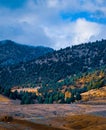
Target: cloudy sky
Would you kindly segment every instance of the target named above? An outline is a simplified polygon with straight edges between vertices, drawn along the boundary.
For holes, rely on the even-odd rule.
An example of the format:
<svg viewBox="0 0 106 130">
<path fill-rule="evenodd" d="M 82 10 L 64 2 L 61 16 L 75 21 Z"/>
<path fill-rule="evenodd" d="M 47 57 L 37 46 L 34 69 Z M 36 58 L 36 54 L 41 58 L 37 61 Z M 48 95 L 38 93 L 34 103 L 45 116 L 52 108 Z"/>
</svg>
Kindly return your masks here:
<svg viewBox="0 0 106 130">
<path fill-rule="evenodd" d="M 73 45 L 102 39 L 106 39 L 106 0 L 0 0 L 0 40 L 10 39 L 19 43 L 25 44 L 36 45 L 34 46 L 40 45 L 47 46 L 51 47 L 55 49 L 64 48 L 64 47 Z"/>
</svg>

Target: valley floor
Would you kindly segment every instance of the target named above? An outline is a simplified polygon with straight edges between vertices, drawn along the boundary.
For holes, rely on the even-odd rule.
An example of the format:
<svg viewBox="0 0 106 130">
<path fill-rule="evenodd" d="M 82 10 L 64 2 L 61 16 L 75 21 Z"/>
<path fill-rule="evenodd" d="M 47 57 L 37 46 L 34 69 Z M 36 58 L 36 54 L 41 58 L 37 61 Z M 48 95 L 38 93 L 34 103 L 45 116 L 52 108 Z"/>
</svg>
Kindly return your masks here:
<svg viewBox="0 0 106 130">
<path fill-rule="evenodd" d="M 104 130 L 106 129 L 106 106 L 105 104 L 99 105 L 81 104 L 48 104 L 50 105 L 44 104 L 25 105 L 21 105 L 15 104 L 11 102 L 0 102 L 0 117 L 2 117 L 6 115 L 11 116 L 12 116 L 14 120 L 11 122 L 0 122 L 0 130 L 15 130 L 12 128 L 17 128 L 17 130 L 26 130 L 26 126 L 28 130 L 58 130 L 59 127 L 59 129 L 80 130 Z"/>
</svg>

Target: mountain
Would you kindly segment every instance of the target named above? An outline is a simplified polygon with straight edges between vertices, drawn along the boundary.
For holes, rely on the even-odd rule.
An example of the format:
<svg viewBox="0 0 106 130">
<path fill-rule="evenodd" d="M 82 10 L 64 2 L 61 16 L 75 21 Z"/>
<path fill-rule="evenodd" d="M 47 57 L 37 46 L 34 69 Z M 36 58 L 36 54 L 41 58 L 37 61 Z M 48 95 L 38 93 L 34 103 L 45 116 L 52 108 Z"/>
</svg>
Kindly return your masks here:
<svg viewBox="0 0 106 130">
<path fill-rule="evenodd" d="M 39 46 L 35 47 L 31 46 L 23 45 L 16 43 L 10 40 L 3 40 L 5 41 L 0 41 L 0 65 L 6 66 L 4 65 L 10 65 L 17 64 L 21 62 L 25 62 L 29 61 L 33 59 L 35 59 L 47 53 L 52 52 L 53 52 L 53 49 L 46 47 Z"/>
<path fill-rule="evenodd" d="M 101 40 L 103 41 L 98 41 L 90 43 L 82 44 L 70 47 L 56 51 L 53 52 L 39 58 L 25 63 L 21 63 L 17 65 L 8 66 L 6 67 L 0 67 L 0 82 L 1 86 L 6 87 L 22 86 L 27 87 L 32 87 L 37 86 L 40 84 L 41 86 L 49 84 L 55 84 L 56 82 L 69 76 L 72 76 L 81 73 L 83 73 L 94 70 L 95 69 L 101 68 L 102 66 L 106 65 L 106 40 Z"/>
</svg>

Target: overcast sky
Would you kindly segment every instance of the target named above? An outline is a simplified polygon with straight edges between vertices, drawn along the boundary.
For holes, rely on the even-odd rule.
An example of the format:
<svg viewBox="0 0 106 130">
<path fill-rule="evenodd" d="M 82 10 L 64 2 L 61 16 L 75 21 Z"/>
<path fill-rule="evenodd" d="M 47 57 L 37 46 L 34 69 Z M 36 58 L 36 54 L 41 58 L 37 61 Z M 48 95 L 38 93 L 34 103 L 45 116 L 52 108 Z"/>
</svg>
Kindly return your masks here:
<svg viewBox="0 0 106 130">
<path fill-rule="evenodd" d="M 54 48 L 54 49 L 58 49 L 73 45 L 102 39 L 106 39 L 106 0 L 0 0 L 0 40 L 2 40 L 9 39 L 19 43 L 33 45 L 37 46 L 38 45 L 48 46 Z"/>
</svg>

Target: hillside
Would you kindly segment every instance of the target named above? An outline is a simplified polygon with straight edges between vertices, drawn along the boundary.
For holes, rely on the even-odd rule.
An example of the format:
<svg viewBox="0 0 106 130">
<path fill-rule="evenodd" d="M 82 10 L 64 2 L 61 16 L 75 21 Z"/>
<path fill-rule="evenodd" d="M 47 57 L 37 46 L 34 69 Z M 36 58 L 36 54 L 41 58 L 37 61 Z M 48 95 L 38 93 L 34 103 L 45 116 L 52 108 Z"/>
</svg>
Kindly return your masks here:
<svg viewBox="0 0 106 130">
<path fill-rule="evenodd" d="M 24 86 L 34 87 L 37 85 L 41 85 L 56 82 L 59 80 L 66 78 L 67 76 L 74 75 L 79 73 L 83 73 L 91 70 L 100 68 L 106 64 L 106 40 L 101 40 L 103 41 L 97 41 L 92 43 L 88 43 L 70 47 L 64 49 L 58 50 L 60 51 L 55 51 L 39 58 L 26 63 L 22 63 L 8 67 L 0 67 L 1 76 L 0 78 L 0 82 L 1 86 L 5 87 Z"/>
<path fill-rule="evenodd" d="M 88 91 L 81 94 L 82 98 L 82 101 L 97 101 L 99 103 L 100 98 L 102 102 L 103 99 L 106 99 L 106 86 L 103 87 L 98 89 L 93 89 Z"/>
<path fill-rule="evenodd" d="M 22 63 L 15 65 L 5 67 L 1 67 L 0 70 L 1 72 L 0 83 L 3 88 L 1 91 L 4 95 L 14 99 L 18 98 L 19 99 L 20 99 L 22 104 L 37 103 L 68 103 L 77 102 L 82 99 L 81 94 L 92 89 L 98 89 L 102 87 L 106 86 L 106 67 L 105 62 L 106 40 L 101 40 L 103 41 L 97 41 L 93 43 L 82 44 L 77 46 L 73 46 L 72 48 L 68 48 L 62 49 L 58 51 L 54 51 L 53 53 L 46 54 L 46 55 L 35 60 L 29 61 L 31 62 Z M 12 90 L 15 94 L 11 93 L 9 88 L 13 88 Z M 36 92 L 34 93 L 27 93 L 29 92 Z"/>
<path fill-rule="evenodd" d="M 36 47 L 24 45 L 16 43 L 10 40 L 3 40 L 5 41 L 0 41 L 0 65 L 4 66 L 6 65 L 10 65 L 17 64 L 21 62 L 25 62 L 30 61 L 39 57 L 47 53 L 52 52 L 53 52 L 53 49 L 46 47 L 42 47 L 40 46 Z"/>
<path fill-rule="evenodd" d="M 93 99 L 103 100 L 101 99 L 106 99 L 106 88 L 105 90 L 106 82 L 106 67 L 104 67 L 99 70 L 93 70 L 93 71 L 80 74 L 72 75 L 74 76 L 69 76 L 66 78 L 62 80 L 57 81 L 54 85 L 54 83 L 49 83 L 49 84 L 44 86 L 39 89 L 38 90 L 39 94 L 42 95 L 42 100 L 39 100 L 43 103 L 67 103 L 78 102 L 80 100 L 85 101 L 86 97 L 88 101 Z M 104 100 L 104 104 L 105 102 L 106 100 Z"/>
</svg>

